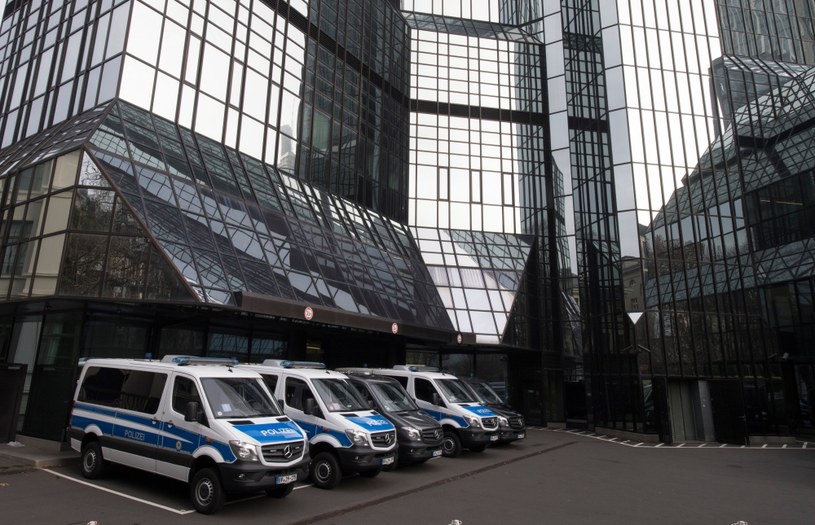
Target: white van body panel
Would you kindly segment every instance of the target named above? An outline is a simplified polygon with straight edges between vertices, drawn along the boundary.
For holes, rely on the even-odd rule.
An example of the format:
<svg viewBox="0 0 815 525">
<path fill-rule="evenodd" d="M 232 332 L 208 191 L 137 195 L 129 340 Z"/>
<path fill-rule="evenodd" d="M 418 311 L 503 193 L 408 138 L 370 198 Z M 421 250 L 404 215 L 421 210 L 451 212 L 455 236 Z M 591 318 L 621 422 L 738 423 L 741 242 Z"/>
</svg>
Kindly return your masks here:
<svg viewBox="0 0 815 525">
<path fill-rule="evenodd" d="M 221 472 L 222 482 L 236 491 L 266 489 L 278 483 L 278 476 L 271 473 L 281 473 L 279 484 L 290 483 L 298 478 L 293 472 L 306 468 L 309 456 L 306 433 L 283 413 L 275 414 L 274 402 L 259 374 L 233 366 L 210 364 L 204 365 L 125 359 L 90 359 L 85 362 L 74 394 L 69 431 L 71 447 L 80 452 L 87 439 L 98 440 L 104 460 L 152 472 L 188 483 L 196 458 L 210 457 Z M 255 451 L 255 461 L 239 460 L 233 447 L 236 442 Z M 190 406 L 188 400 L 197 401 L 201 420 L 186 421 L 182 411 Z M 241 472 L 256 473 L 257 485 L 247 483 L 237 475 Z M 184 395 L 187 391 L 195 393 L 192 397 Z M 257 407 L 257 415 L 252 415 L 253 407 Z"/>
</svg>

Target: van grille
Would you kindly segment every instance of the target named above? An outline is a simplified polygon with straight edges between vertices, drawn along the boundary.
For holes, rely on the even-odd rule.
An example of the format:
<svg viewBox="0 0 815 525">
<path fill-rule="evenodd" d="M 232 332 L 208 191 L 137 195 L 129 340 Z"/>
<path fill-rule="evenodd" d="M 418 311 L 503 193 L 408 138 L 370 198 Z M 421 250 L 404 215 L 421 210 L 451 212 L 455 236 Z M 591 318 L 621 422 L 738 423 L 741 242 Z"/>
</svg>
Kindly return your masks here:
<svg viewBox="0 0 815 525">
<path fill-rule="evenodd" d="M 304 441 L 299 441 L 295 442 L 269 445 L 263 445 L 261 448 L 264 461 L 268 463 L 283 463 L 298 459 L 303 455 Z"/>
<path fill-rule="evenodd" d="M 482 426 L 487 430 L 498 429 L 498 417 L 487 417 L 481 419 Z"/>
<path fill-rule="evenodd" d="M 422 430 L 422 440 L 426 443 L 433 445 L 434 444 L 439 444 L 442 442 L 443 434 L 443 430 L 440 428 L 436 429 L 426 429 Z"/>
<path fill-rule="evenodd" d="M 520 430 L 524 429 L 524 422 L 523 417 L 519 416 L 513 416 L 508 419 L 509 424 L 512 429 L 516 430 Z"/>
<path fill-rule="evenodd" d="M 375 433 L 371 433 L 371 439 L 373 447 L 384 448 L 388 448 L 396 442 L 396 434 L 395 429 L 394 431 L 390 431 Z"/>
</svg>

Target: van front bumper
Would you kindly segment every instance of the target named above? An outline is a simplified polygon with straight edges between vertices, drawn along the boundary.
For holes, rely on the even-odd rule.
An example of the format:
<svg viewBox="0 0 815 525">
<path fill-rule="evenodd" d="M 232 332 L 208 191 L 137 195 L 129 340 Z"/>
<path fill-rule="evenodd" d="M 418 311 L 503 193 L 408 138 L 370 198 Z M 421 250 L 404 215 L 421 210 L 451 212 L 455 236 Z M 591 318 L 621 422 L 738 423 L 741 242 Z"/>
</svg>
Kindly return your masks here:
<svg viewBox="0 0 815 525">
<path fill-rule="evenodd" d="M 311 458 L 306 457 L 298 463 L 287 468 L 275 469 L 257 462 L 236 461 L 232 463 L 223 463 L 218 465 L 222 484 L 225 492 L 231 494 L 261 491 L 291 482 L 307 480 L 308 474 L 308 466 Z M 297 475 L 294 480 L 288 481 L 292 475 Z"/>
<path fill-rule="evenodd" d="M 499 433 L 499 437 L 497 442 L 503 444 L 512 442 L 518 440 L 525 439 L 526 435 L 526 429 L 524 428 L 519 430 L 513 429 L 501 429 Z"/>
<path fill-rule="evenodd" d="M 470 429 L 459 429 L 459 437 L 463 447 L 467 448 L 474 447 L 478 448 L 498 442 L 499 437 L 498 430 L 489 431 Z"/>
<path fill-rule="evenodd" d="M 442 448 L 441 443 L 434 445 L 422 445 L 412 444 L 400 445 L 399 448 L 398 461 L 405 464 L 414 462 L 423 461 L 436 457 L 442 457 Z"/>
<path fill-rule="evenodd" d="M 343 472 L 348 473 L 376 470 L 389 467 L 395 462 L 396 451 L 395 447 L 388 451 L 380 451 L 363 447 L 352 447 L 336 449 Z"/>
</svg>

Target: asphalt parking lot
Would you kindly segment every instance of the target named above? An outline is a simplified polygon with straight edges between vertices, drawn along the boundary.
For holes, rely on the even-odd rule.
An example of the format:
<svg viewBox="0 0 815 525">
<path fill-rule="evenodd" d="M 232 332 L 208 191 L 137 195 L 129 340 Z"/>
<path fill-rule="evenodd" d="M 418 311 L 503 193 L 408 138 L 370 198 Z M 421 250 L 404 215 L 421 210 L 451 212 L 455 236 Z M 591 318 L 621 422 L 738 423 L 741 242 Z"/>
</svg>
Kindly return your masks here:
<svg viewBox="0 0 815 525">
<path fill-rule="evenodd" d="M 348 477 L 333 491 L 318 490 L 301 482 L 288 498 L 281 500 L 259 496 L 229 502 L 217 515 L 205 516 L 193 512 L 184 484 L 122 467 L 112 469 L 105 478 L 91 482 L 81 477 L 76 466 L 0 475 L 0 524 L 137 524 L 331 524 L 428 524 L 447 525 L 458 519 L 462 525 L 547 523 L 566 524 L 732 524 L 741 521 L 751 524 L 811 524 L 815 503 L 815 449 L 797 448 L 678 447 L 658 448 L 562 431 L 529 429 L 527 440 L 454 459 L 440 458 L 421 465 L 385 472 L 373 479 Z"/>
</svg>

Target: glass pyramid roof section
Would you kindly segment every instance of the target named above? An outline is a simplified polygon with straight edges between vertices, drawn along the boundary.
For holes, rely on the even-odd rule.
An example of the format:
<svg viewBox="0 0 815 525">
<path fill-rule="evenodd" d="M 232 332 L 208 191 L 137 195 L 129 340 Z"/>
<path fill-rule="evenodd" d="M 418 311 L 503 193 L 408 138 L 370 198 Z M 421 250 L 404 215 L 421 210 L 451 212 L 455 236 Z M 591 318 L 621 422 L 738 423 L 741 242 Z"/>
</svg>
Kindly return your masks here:
<svg viewBox="0 0 815 525">
<path fill-rule="evenodd" d="M 532 245 L 530 236 L 495 233 L 413 227 L 413 233 L 428 269 L 437 288 L 451 321 L 458 332 L 475 334 L 477 343 L 496 344 L 502 341 L 509 316 L 516 298 Z"/>
<path fill-rule="evenodd" d="M 7 150 L 0 161 L 0 174 L 83 144 L 99 169 L 179 275 L 197 302 L 240 307 L 238 298 L 246 294 L 272 300 L 321 307 L 451 332 L 452 326 L 432 280 L 407 227 L 350 202 L 314 188 L 270 166 L 126 103 L 116 102 L 72 120 L 27 142 L 29 149 Z"/>
<path fill-rule="evenodd" d="M 542 44 L 543 42 L 528 34 L 518 27 L 477 20 L 465 19 L 415 12 L 403 12 L 408 25 L 414 29 L 473 37 L 511 41 L 534 44 Z"/>
<path fill-rule="evenodd" d="M 786 181 L 810 180 L 815 164 L 815 67 L 788 81 L 782 86 L 756 98 L 734 115 L 734 123 L 704 154 L 695 170 L 675 193 L 649 226 L 649 232 L 663 232 L 668 235 L 667 242 L 679 244 L 679 230 L 685 229 L 684 245 L 705 244 L 709 236 L 718 241 L 707 229 L 707 223 L 717 227 L 719 222 L 730 230 L 752 229 L 753 241 L 750 253 L 730 251 L 720 255 L 714 253 L 692 271 L 679 271 L 648 280 L 645 290 L 648 308 L 656 304 L 805 278 L 813 272 L 813 238 L 778 239 L 777 244 L 761 249 L 756 248 L 756 231 L 769 220 L 771 199 L 766 198 Z M 811 190 L 803 189 L 800 201 L 792 206 L 796 209 L 811 202 Z M 752 203 L 764 206 L 764 216 L 749 211 Z M 788 229 L 794 234 L 798 230 L 793 226 Z"/>
</svg>

